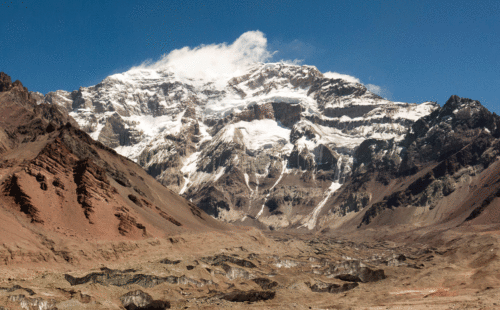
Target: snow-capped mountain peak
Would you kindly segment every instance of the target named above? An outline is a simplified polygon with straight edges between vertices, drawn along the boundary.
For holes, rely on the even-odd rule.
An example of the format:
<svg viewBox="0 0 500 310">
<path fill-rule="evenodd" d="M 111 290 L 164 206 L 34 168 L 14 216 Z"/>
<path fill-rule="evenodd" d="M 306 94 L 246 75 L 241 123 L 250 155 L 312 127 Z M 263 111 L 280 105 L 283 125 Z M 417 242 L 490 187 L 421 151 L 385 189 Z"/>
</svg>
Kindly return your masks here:
<svg viewBox="0 0 500 310">
<path fill-rule="evenodd" d="M 429 114 L 438 107 L 435 103 L 411 104 L 390 101 L 370 92 L 365 86 L 355 81 L 325 76 L 316 67 L 277 63 L 255 63 L 243 74 L 231 77 L 226 76 L 214 82 L 213 77 L 187 78 L 166 68 L 135 68 L 123 73 L 111 75 L 95 86 L 81 88 L 72 92 L 56 91 L 46 95 L 44 101 L 63 106 L 92 137 L 137 162 L 164 184 L 186 196 L 212 215 L 229 221 L 242 220 L 278 227 L 301 225 L 310 229 L 315 226 L 324 200 L 334 192 L 351 172 L 354 151 L 365 139 L 401 140 L 408 129 L 418 118 Z"/>
</svg>

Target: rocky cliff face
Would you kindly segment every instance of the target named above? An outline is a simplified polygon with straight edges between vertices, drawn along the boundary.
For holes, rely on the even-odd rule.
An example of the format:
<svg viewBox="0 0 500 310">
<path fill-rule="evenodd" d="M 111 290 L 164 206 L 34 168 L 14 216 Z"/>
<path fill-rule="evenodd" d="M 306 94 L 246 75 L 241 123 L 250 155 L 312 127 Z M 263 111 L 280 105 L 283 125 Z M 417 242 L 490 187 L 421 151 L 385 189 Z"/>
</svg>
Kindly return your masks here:
<svg viewBox="0 0 500 310">
<path fill-rule="evenodd" d="M 135 161 L 166 186 L 181 194 L 209 213 L 223 220 L 264 227 L 316 227 L 318 216 L 334 193 L 351 176 L 357 148 L 367 139 L 399 142 L 415 121 L 437 109 L 438 105 L 434 103 L 411 104 L 388 101 L 370 92 L 361 84 L 326 77 L 314 67 L 277 64 L 257 64 L 245 74 L 231 79 L 222 87 L 202 81 L 181 79 L 166 70 L 136 69 L 110 76 L 97 85 L 71 92 L 59 91 L 46 94 L 43 101 L 63 107 L 90 136 Z M 401 152 L 399 145 L 393 152 Z"/>
</svg>

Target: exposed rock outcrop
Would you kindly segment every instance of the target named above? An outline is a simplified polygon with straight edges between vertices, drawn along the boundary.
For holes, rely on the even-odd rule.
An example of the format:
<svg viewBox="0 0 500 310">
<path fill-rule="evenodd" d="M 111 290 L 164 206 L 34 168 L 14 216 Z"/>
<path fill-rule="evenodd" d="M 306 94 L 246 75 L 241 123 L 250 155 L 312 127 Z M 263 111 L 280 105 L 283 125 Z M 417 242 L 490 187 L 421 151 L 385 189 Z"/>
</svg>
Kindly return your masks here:
<svg viewBox="0 0 500 310">
<path fill-rule="evenodd" d="M 345 283 L 341 285 L 339 284 L 324 283 L 320 282 L 312 285 L 309 283 L 305 283 L 310 287 L 311 291 L 316 292 L 320 292 L 320 293 L 324 292 L 333 293 L 339 293 L 351 290 L 357 287 L 359 285 L 356 283 Z"/>
<path fill-rule="evenodd" d="M 234 291 L 229 293 L 223 294 L 220 298 L 228 301 L 235 302 L 247 302 L 251 303 L 253 302 L 269 300 L 274 298 L 276 293 L 273 291 Z"/>
<path fill-rule="evenodd" d="M 374 270 L 370 268 L 361 262 L 356 260 L 346 261 L 337 265 L 329 272 L 329 276 L 345 281 L 356 282 L 374 282 L 385 279 L 385 274 L 383 269 Z"/>
<path fill-rule="evenodd" d="M 180 284 L 185 284 L 190 283 L 202 286 L 206 284 L 189 278 L 185 276 L 181 276 L 179 277 L 171 275 L 172 276 L 161 277 L 153 275 L 147 275 L 138 273 L 134 270 L 127 269 L 122 271 L 105 268 L 102 268 L 100 272 L 91 273 L 83 277 L 76 277 L 66 274 L 65 279 L 73 286 L 89 283 L 97 283 L 103 285 L 111 285 L 121 287 L 135 284 L 145 288 L 151 288 L 163 283 Z"/>
</svg>

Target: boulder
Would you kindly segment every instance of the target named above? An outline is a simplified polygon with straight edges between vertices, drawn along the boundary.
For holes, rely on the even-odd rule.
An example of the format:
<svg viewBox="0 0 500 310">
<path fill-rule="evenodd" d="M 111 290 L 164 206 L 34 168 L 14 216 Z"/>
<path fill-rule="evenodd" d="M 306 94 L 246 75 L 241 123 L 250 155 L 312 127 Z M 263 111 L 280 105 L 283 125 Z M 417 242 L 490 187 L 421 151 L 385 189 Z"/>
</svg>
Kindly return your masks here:
<svg viewBox="0 0 500 310">
<path fill-rule="evenodd" d="M 140 290 L 135 290 L 137 291 L 132 291 L 120 297 L 120 300 L 125 308 L 128 310 L 162 310 L 170 308 L 170 303 L 167 301 L 154 300 L 150 295 Z"/>
<path fill-rule="evenodd" d="M 329 276 L 345 281 L 354 282 L 375 282 L 386 278 L 384 270 L 380 269 L 376 270 L 371 269 L 361 262 L 356 260 L 346 261 L 334 267 Z"/>
</svg>

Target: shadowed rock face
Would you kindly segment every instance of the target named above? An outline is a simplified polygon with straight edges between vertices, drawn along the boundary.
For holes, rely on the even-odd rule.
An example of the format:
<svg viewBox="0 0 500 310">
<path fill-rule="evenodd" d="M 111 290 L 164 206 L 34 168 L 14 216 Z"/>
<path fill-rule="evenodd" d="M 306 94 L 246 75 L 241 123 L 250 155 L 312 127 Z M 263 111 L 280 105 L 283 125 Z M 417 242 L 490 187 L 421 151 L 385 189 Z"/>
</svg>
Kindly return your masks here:
<svg viewBox="0 0 500 310">
<path fill-rule="evenodd" d="M 331 276 L 344 281 L 357 282 L 364 282 L 362 283 L 371 282 L 375 282 L 386 278 L 383 270 L 373 270 L 365 265 L 359 261 L 347 261 L 335 266 L 332 271 L 331 269 L 330 276 Z"/>
<path fill-rule="evenodd" d="M 269 300 L 274 298 L 276 293 L 272 291 L 233 291 L 235 292 L 226 293 L 219 298 L 232 302 L 247 302 L 251 303 L 253 302 Z"/>
<path fill-rule="evenodd" d="M 275 281 L 265 278 L 257 278 L 251 280 L 256 283 L 264 290 L 270 290 L 277 287 L 279 284 Z"/>
<path fill-rule="evenodd" d="M 171 265 L 175 265 L 180 263 L 181 261 L 182 260 L 178 260 L 172 261 L 168 259 L 164 259 L 159 262 L 164 264 Z"/>
<path fill-rule="evenodd" d="M 477 101 L 452 95 L 445 105 L 428 116 L 421 119 L 412 126 L 412 130 L 401 144 L 407 148 L 400 170 L 400 174 L 414 173 L 423 162 L 445 161 L 465 147 L 469 146 L 465 157 L 455 159 L 458 165 L 475 164 L 492 141 L 500 137 L 500 117 L 490 112 Z"/>
<path fill-rule="evenodd" d="M 321 283 L 316 283 L 312 285 L 309 283 L 307 283 L 311 290 L 311 291 L 316 292 L 320 292 L 320 293 L 324 292 L 333 293 L 339 293 L 348 291 L 358 287 L 358 283 L 345 283 L 341 285 L 337 284 Z"/>
<path fill-rule="evenodd" d="M 273 102 L 272 107 L 274 111 L 274 115 L 275 119 L 285 126 L 291 128 L 298 122 L 301 120 L 301 112 L 303 112 L 303 107 L 299 104 L 291 104 L 283 102 Z"/>
<path fill-rule="evenodd" d="M 240 259 L 235 257 L 224 255 L 218 255 L 216 256 L 203 258 L 203 261 L 210 264 L 214 266 L 220 266 L 227 262 L 229 262 L 242 267 L 251 268 L 255 268 L 256 266 L 255 264 L 247 260 Z"/>
<path fill-rule="evenodd" d="M 26 192 L 26 191 L 21 188 L 19 177 L 15 173 L 7 180 L 5 188 L 5 193 L 14 198 L 15 203 L 19 206 L 21 212 L 27 215 L 30 219 L 32 223 L 43 223 L 44 221 L 40 218 L 39 214 L 39 210 L 33 205 L 31 198 Z"/>
<path fill-rule="evenodd" d="M 84 210 L 86 218 L 90 220 L 91 213 L 94 213 L 94 206 L 92 205 L 93 191 L 90 189 L 95 181 L 98 183 L 98 187 L 107 191 L 112 191 L 112 190 L 104 170 L 95 165 L 90 159 L 86 159 L 76 163 L 73 172 L 73 177 L 77 187 L 78 201 Z"/>
<path fill-rule="evenodd" d="M 4 73 L 5 72 L 0 72 L 0 92 L 2 92 L 10 90 L 12 88 L 12 84 L 11 77 Z"/>
<path fill-rule="evenodd" d="M 32 289 L 26 288 L 24 288 L 18 285 L 15 285 L 9 288 L 7 287 L 0 287 L 0 291 L 11 292 L 13 292 L 17 290 L 23 290 L 25 291 L 31 296 L 35 295 L 35 293 Z"/>
<path fill-rule="evenodd" d="M 325 115 L 329 117 L 341 117 L 345 115 L 351 118 L 354 118 L 361 117 L 366 114 L 378 107 L 375 105 L 367 105 L 365 106 L 356 106 L 337 108 L 325 108 Z"/>
<path fill-rule="evenodd" d="M 122 119 L 118 113 L 115 113 L 107 119 L 105 124 L 99 135 L 98 140 L 102 142 L 106 145 L 112 148 L 115 148 L 119 146 L 129 146 L 139 142 L 140 136 L 138 132 L 129 128 L 129 124 Z"/>
<path fill-rule="evenodd" d="M 103 268 L 101 272 L 92 273 L 80 278 L 66 274 L 65 279 L 73 286 L 89 283 L 97 283 L 103 285 L 111 285 L 120 287 L 135 284 L 147 288 L 151 288 L 162 283 L 179 284 L 184 284 L 189 283 L 202 286 L 206 284 L 206 283 L 196 281 L 183 276 L 179 277 L 175 276 L 159 277 L 158 276 L 135 273 L 135 270 L 126 270 L 122 271 Z"/>
</svg>

